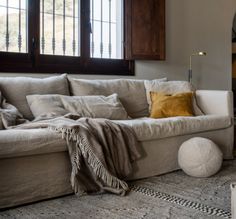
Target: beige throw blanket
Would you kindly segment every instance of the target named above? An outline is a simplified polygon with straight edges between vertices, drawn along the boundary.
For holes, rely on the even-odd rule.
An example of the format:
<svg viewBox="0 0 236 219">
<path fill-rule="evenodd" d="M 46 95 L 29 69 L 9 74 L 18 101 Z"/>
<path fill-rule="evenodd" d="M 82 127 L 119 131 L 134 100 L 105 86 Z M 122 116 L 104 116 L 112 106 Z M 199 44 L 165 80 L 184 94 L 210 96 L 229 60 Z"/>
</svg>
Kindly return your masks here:
<svg viewBox="0 0 236 219">
<path fill-rule="evenodd" d="M 80 118 L 76 115 L 69 114 L 67 116 L 37 121 L 23 124 L 13 128 L 20 129 L 45 128 L 61 133 L 63 139 L 67 140 L 68 149 L 72 166 L 71 180 L 72 186 L 76 194 L 107 191 L 118 194 L 123 195 L 128 191 L 128 186 L 124 180 L 132 171 L 132 163 L 141 156 L 140 149 L 140 144 L 137 140 L 135 134 L 132 129 L 124 125 L 113 123 L 112 121 L 105 119 Z"/>
</svg>

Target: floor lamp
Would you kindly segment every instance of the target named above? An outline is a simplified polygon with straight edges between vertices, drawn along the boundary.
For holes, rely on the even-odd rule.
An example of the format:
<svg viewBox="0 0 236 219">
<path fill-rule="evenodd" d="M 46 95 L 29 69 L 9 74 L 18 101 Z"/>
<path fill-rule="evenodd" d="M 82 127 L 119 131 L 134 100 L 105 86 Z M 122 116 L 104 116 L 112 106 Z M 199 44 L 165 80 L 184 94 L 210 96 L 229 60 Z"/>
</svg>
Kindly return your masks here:
<svg viewBox="0 0 236 219">
<path fill-rule="evenodd" d="M 190 57 L 189 62 L 190 60 L 189 65 L 188 76 L 188 80 L 191 84 L 192 82 L 192 57 L 195 56 L 206 56 L 206 52 L 205 52 L 199 51 L 201 52 L 194 53 L 190 55 Z"/>
</svg>

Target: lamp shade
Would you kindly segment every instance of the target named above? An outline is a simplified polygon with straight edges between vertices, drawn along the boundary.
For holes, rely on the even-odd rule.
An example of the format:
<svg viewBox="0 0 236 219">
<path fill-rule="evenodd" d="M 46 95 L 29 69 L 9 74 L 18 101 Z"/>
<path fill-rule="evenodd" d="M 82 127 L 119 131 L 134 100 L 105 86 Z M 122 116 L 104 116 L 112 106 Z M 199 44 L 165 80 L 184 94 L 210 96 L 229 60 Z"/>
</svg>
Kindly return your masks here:
<svg viewBox="0 0 236 219">
<path fill-rule="evenodd" d="M 206 52 L 202 52 L 202 51 L 198 53 L 200 56 L 206 56 Z"/>
</svg>

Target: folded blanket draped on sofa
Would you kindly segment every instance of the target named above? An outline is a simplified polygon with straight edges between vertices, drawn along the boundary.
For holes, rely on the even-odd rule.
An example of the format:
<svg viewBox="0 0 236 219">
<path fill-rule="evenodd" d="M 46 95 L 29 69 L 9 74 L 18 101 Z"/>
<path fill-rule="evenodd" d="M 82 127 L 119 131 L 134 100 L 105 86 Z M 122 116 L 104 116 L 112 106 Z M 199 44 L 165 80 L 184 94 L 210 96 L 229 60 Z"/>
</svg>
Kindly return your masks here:
<svg viewBox="0 0 236 219">
<path fill-rule="evenodd" d="M 66 116 L 42 120 L 38 119 L 34 121 L 25 123 L 17 126 L 7 127 L 10 129 L 27 129 L 44 128 L 61 133 L 62 138 L 66 140 L 68 148 L 70 159 L 72 166 L 71 179 L 71 183 L 75 193 L 81 195 L 85 193 L 109 191 L 110 192 L 121 195 L 125 195 L 128 190 L 128 186 L 125 181 L 122 180 L 132 173 L 132 162 L 136 160 L 141 156 L 140 149 L 140 145 L 133 130 L 129 127 L 122 124 L 118 124 L 106 119 L 101 119 L 81 118 L 77 115 L 71 114 L 66 115 Z"/>
</svg>

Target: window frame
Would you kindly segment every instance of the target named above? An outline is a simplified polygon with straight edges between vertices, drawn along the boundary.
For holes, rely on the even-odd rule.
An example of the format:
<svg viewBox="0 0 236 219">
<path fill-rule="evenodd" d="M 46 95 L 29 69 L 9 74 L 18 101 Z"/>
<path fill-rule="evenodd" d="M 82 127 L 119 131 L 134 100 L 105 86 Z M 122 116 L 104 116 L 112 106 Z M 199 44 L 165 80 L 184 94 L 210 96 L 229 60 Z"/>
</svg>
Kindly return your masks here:
<svg viewBox="0 0 236 219">
<path fill-rule="evenodd" d="M 81 29 L 80 44 L 81 45 L 80 52 L 80 57 L 67 56 L 51 55 L 40 54 L 40 0 L 28 0 L 28 53 L 0 52 L 0 72 L 18 73 L 61 73 L 76 74 L 121 75 L 127 76 L 134 75 L 134 60 L 116 59 L 110 59 L 94 58 L 90 57 L 90 33 L 91 29 L 90 18 L 90 0 L 80 0 Z M 125 25 L 123 25 L 123 32 L 125 37 Z M 125 54 L 125 49 L 123 46 L 123 50 Z M 124 14 L 125 12 L 125 3 L 124 6 Z"/>
</svg>

